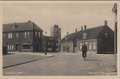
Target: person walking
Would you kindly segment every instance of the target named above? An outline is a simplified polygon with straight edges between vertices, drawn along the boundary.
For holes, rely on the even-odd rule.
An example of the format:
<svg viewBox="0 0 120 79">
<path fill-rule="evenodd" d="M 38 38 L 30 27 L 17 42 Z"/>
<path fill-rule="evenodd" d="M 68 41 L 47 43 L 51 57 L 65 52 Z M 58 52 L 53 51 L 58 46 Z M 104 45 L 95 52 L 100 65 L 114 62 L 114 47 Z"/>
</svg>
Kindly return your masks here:
<svg viewBox="0 0 120 79">
<path fill-rule="evenodd" d="M 86 51 L 87 53 L 87 46 L 84 44 L 82 47 L 82 56 L 84 59 L 84 61 L 87 56 Z"/>
</svg>

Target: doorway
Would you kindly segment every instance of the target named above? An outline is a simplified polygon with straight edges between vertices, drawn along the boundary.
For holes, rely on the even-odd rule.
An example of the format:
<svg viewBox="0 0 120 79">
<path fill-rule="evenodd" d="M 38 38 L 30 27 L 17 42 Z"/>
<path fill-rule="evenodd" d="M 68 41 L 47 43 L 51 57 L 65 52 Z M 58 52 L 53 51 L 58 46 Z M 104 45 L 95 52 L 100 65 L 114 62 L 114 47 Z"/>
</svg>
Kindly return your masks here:
<svg viewBox="0 0 120 79">
<path fill-rule="evenodd" d="M 16 51 L 19 51 L 19 44 L 16 44 Z"/>
</svg>

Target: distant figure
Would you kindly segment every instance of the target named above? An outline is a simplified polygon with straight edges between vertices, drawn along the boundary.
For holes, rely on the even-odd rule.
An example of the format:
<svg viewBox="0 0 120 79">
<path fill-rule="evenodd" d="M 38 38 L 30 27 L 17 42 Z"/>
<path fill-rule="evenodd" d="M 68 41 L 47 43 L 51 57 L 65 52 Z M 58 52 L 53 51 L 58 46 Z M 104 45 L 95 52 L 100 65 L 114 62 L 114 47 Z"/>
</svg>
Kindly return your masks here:
<svg viewBox="0 0 120 79">
<path fill-rule="evenodd" d="M 87 46 L 84 44 L 82 47 L 82 56 L 84 59 L 84 61 L 87 55 L 86 53 L 87 51 Z"/>
</svg>

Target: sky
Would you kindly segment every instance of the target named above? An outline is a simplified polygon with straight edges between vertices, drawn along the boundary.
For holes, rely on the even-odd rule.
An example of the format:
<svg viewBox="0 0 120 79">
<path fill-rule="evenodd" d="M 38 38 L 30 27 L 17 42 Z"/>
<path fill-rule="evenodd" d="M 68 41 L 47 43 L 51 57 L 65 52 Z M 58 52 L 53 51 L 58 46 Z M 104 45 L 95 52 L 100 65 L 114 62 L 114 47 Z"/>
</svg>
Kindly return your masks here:
<svg viewBox="0 0 120 79">
<path fill-rule="evenodd" d="M 114 13 L 113 15 L 112 10 L 114 3 L 114 2 L 109 3 L 107 2 L 89 2 L 91 3 L 84 2 L 80 2 L 74 1 L 70 2 L 54 2 L 50 1 L 52 2 L 29 2 L 25 3 L 13 2 L 13 3 L 11 2 L 7 3 L 7 2 L 3 4 L 3 23 L 5 24 L 17 22 L 19 23 L 22 22 L 26 22 L 30 20 L 34 22 L 36 24 L 41 28 L 43 29 L 43 33 L 44 35 L 46 31 L 48 33 L 45 35 L 50 35 L 50 28 L 54 26 L 56 23 L 61 29 L 62 37 L 64 37 L 69 31 L 69 34 L 75 32 L 76 27 L 78 31 L 81 30 L 81 26 L 82 26 L 86 25 L 88 29 L 89 28 L 95 27 L 99 26 L 104 25 L 104 20 L 107 20 L 108 22 L 108 26 L 112 29 L 114 30 Z"/>
</svg>

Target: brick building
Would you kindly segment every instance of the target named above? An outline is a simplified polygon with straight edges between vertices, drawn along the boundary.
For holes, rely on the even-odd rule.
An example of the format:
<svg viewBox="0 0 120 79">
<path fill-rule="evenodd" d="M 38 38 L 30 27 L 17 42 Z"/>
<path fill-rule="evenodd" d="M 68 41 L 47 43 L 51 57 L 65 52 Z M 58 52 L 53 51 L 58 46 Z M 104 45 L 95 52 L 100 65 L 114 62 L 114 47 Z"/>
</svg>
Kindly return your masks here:
<svg viewBox="0 0 120 79">
<path fill-rule="evenodd" d="M 7 46 L 9 52 L 10 51 L 15 51 L 24 52 L 28 51 L 33 52 L 31 51 L 35 52 L 42 51 L 42 41 L 43 33 L 42 35 L 43 30 L 34 23 L 35 22 L 27 21 L 29 22 L 17 23 L 3 24 L 3 45 L 6 46 Z"/>
<path fill-rule="evenodd" d="M 105 53 L 103 54 L 108 53 L 113 53 L 114 51 L 114 32 L 108 27 L 107 22 L 106 20 L 104 24 L 104 25 L 92 28 L 87 29 L 87 26 L 84 26 L 84 29 L 80 29 L 82 30 L 68 35 L 62 39 L 61 46 L 61 51 L 65 51 L 66 50 L 72 52 L 81 52 L 82 45 L 85 44 L 86 44 L 87 48 L 88 48 L 88 52 L 95 53 L 99 53 L 97 54 L 101 53 Z M 72 39 L 72 40 L 70 43 L 69 40 Z"/>
</svg>

